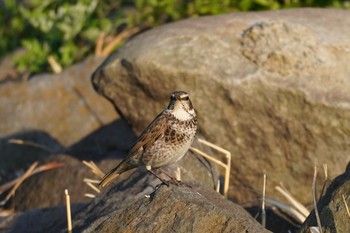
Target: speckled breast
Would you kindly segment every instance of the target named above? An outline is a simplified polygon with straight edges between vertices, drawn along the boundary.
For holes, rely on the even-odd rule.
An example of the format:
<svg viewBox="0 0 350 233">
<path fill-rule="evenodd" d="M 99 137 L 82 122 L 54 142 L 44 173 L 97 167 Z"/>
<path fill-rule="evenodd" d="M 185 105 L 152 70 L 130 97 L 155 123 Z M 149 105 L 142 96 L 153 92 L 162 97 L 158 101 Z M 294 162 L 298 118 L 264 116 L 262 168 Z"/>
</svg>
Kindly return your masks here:
<svg viewBox="0 0 350 233">
<path fill-rule="evenodd" d="M 145 165 L 149 165 L 156 168 L 164 166 L 169 165 L 176 162 L 184 156 L 193 142 L 196 133 L 197 127 L 197 121 L 196 117 L 190 120 L 185 121 L 181 121 L 172 116 L 169 119 L 169 126 L 166 130 L 163 137 L 159 138 L 155 143 L 144 152 L 143 157 L 143 161 Z"/>
</svg>

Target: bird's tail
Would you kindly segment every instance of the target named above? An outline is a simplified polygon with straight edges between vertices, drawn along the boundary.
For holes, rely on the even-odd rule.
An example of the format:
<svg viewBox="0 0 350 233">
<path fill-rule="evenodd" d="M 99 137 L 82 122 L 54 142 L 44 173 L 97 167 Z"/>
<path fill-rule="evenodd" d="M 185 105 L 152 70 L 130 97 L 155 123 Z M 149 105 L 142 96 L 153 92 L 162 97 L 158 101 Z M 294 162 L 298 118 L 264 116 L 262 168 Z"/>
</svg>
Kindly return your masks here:
<svg viewBox="0 0 350 233">
<path fill-rule="evenodd" d="M 130 161 L 128 160 L 123 160 L 120 164 L 109 172 L 104 176 L 99 184 L 100 188 L 102 188 L 106 186 L 110 183 L 121 174 L 126 171 L 127 171 L 136 167 L 134 164 L 130 163 Z"/>
<path fill-rule="evenodd" d="M 102 188 L 106 186 L 110 183 L 111 183 L 112 180 L 116 178 L 121 174 L 117 172 L 116 169 L 114 169 L 112 170 L 104 176 L 100 183 L 99 184 L 100 187 Z"/>
</svg>

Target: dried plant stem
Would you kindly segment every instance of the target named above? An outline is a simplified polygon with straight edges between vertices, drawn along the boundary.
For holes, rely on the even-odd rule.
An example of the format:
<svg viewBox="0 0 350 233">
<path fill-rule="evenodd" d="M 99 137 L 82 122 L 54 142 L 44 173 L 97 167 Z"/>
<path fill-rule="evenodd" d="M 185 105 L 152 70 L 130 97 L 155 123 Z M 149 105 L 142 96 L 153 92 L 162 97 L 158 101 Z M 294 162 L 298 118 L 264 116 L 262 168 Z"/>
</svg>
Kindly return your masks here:
<svg viewBox="0 0 350 233">
<path fill-rule="evenodd" d="M 176 172 L 176 178 L 177 180 L 181 180 L 181 171 L 180 167 L 177 167 Z"/>
<path fill-rule="evenodd" d="M 328 178 L 328 168 L 327 164 L 323 164 L 324 176 L 324 180 L 322 188 L 318 201 L 320 200 L 323 195 L 324 192 L 327 184 Z"/>
<path fill-rule="evenodd" d="M 316 196 L 316 183 L 317 171 L 317 167 L 315 164 L 314 171 L 312 186 L 313 200 L 313 201 L 315 212 L 315 214 L 319 230 L 320 233 L 322 233 L 322 228 L 320 219 L 319 214 L 317 207 Z"/>
<path fill-rule="evenodd" d="M 306 217 L 297 210 L 294 208 L 288 205 L 276 200 L 270 198 L 266 198 L 266 202 L 271 204 L 277 207 L 288 214 L 288 215 L 293 217 L 294 219 L 300 223 L 302 223 L 304 222 Z"/>
<path fill-rule="evenodd" d="M 218 179 L 217 182 L 216 188 L 216 192 L 220 193 L 220 179 Z"/>
<path fill-rule="evenodd" d="M 266 190 L 266 172 L 263 177 L 263 192 L 262 207 L 262 217 L 261 222 L 262 220 L 262 225 L 265 229 L 266 227 L 266 215 L 265 206 Z"/>
<path fill-rule="evenodd" d="M 88 162 L 86 161 L 82 161 L 84 165 L 85 165 L 91 169 L 92 173 L 93 173 L 99 177 L 99 178 L 103 178 L 105 174 L 101 171 L 93 161 Z"/>
<path fill-rule="evenodd" d="M 100 193 L 100 190 L 92 184 L 93 183 L 87 182 L 84 178 L 84 182 L 95 191 L 98 193 Z"/>
<path fill-rule="evenodd" d="M 202 139 L 198 139 L 199 142 L 210 147 L 211 148 L 216 150 L 226 155 L 227 162 L 226 164 L 215 158 L 214 158 L 211 156 L 196 148 L 192 147 L 191 146 L 190 150 L 202 156 L 211 161 L 224 168 L 225 169 L 224 184 L 224 196 L 227 197 L 228 192 L 230 175 L 231 165 L 231 153 L 228 151 L 218 146 L 207 141 Z"/>
<path fill-rule="evenodd" d="M 100 57 L 102 56 L 102 50 L 104 42 L 105 34 L 102 32 L 100 32 L 98 37 L 95 49 L 95 56 Z"/>
<path fill-rule="evenodd" d="M 97 180 L 86 178 L 85 177 L 83 181 L 87 183 L 88 182 L 94 184 L 99 184 L 100 182 L 100 180 Z"/>
<path fill-rule="evenodd" d="M 0 202 L 0 206 L 5 205 L 8 200 L 15 194 L 15 192 L 17 189 L 23 182 L 26 178 L 28 178 L 38 164 L 38 162 L 34 162 L 26 172 L 18 179 L 16 183 L 11 190 L 7 195 L 4 200 Z"/>
<path fill-rule="evenodd" d="M 342 197 L 347 213 L 347 214 L 350 220 L 350 213 L 349 208 L 345 199 L 344 193 L 343 195 L 342 193 Z"/>
<path fill-rule="evenodd" d="M 130 28 L 125 30 L 116 36 L 115 36 L 113 40 L 107 44 L 103 50 L 101 50 L 100 56 L 105 57 L 109 55 L 117 45 L 119 43 L 126 39 L 132 35 L 135 34 L 141 30 L 141 28 L 137 27 L 133 27 L 135 28 Z"/>
<path fill-rule="evenodd" d="M 50 153 L 54 153 L 54 151 L 50 148 L 46 146 L 36 143 L 28 141 L 26 141 L 19 139 L 10 139 L 6 142 L 13 144 L 16 144 L 30 146 L 42 149 Z"/>
<path fill-rule="evenodd" d="M 85 193 L 84 196 L 90 198 L 94 198 L 97 196 L 93 195 L 95 194 Z"/>
<path fill-rule="evenodd" d="M 72 227 L 71 210 L 70 201 L 70 197 L 68 193 L 68 191 L 69 190 L 65 189 L 66 205 L 67 221 L 67 229 L 69 233 L 73 232 L 72 231 Z"/>
<path fill-rule="evenodd" d="M 54 169 L 60 167 L 64 165 L 63 163 L 55 162 L 52 162 L 45 164 L 38 167 L 34 169 L 30 175 L 30 176 L 47 170 Z M 0 194 L 1 194 L 5 191 L 9 189 L 17 183 L 21 178 L 20 176 L 19 178 L 17 178 L 0 186 Z"/>
<path fill-rule="evenodd" d="M 62 68 L 62 67 L 55 58 L 51 55 L 47 57 L 47 59 L 50 66 L 54 73 L 59 74 L 57 73 L 61 73 L 63 69 Z"/>
<path fill-rule="evenodd" d="M 279 186 L 276 186 L 275 189 L 281 193 L 290 203 L 290 204 L 298 210 L 302 215 L 304 219 L 303 220 L 307 219 L 306 218 L 310 213 L 310 211 L 293 197 L 283 186 L 283 185 Z"/>
</svg>

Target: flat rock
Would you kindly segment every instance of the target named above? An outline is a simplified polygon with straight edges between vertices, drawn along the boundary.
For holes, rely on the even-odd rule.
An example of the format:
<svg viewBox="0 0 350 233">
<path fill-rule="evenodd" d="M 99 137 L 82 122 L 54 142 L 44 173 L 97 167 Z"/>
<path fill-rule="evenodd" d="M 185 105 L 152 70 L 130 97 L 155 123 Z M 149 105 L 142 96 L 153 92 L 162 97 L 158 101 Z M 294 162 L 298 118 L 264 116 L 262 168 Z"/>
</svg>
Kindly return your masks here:
<svg viewBox="0 0 350 233">
<path fill-rule="evenodd" d="M 169 94 L 175 90 L 183 90 L 188 92 L 198 113 L 200 130 L 207 139 L 231 151 L 232 161 L 230 197 L 242 203 L 261 196 L 263 173 L 267 173 L 267 196 L 280 199 L 280 194 L 275 191 L 274 187 L 282 182 L 286 188 L 304 204 L 312 202 L 312 196 L 310 191 L 314 164 L 328 164 L 330 178 L 341 173 L 350 157 L 348 153 L 350 128 L 350 81 L 349 76 L 350 42 L 350 12 L 345 10 L 325 9 L 292 9 L 283 11 L 238 13 L 185 20 L 161 26 L 145 32 L 133 38 L 103 63 L 95 72 L 92 78 L 94 88 L 113 102 L 117 110 L 133 127 L 136 132 L 140 132 L 168 102 Z"/>
</svg>

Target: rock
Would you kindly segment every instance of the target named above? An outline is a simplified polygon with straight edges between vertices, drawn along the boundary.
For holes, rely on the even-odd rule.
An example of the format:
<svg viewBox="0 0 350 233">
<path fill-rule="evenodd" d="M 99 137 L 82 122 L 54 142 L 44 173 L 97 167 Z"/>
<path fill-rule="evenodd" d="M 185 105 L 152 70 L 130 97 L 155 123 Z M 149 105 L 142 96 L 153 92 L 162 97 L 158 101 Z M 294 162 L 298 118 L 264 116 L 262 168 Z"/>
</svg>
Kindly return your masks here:
<svg viewBox="0 0 350 233">
<path fill-rule="evenodd" d="M 345 200 L 348 206 L 350 206 L 350 163 L 349 163 L 345 172 L 334 179 L 328 188 L 324 196 L 320 200 L 317 205 L 318 210 L 323 233 L 343 233 L 350 232 L 350 217 L 347 212 L 346 207 L 344 203 L 342 195 L 344 195 Z M 312 227 L 318 226 L 317 223 L 314 210 L 313 210 L 308 217 L 304 223 L 302 228 L 301 233 L 305 233 L 310 232 L 309 228 Z"/>
<path fill-rule="evenodd" d="M 100 97 L 95 93 L 88 80 L 92 72 L 101 61 L 101 59 L 89 58 L 84 62 L 74 66 L 66 70 L 60 74 L 53 74 L 35 75 L 27 81 L 19 82 L 13 82 L 9 81 L 0 85 L 0 117 L 2 120 L 0 127 L 0 137 L 7 137 L 10 135 L 32 130 L 40 131 L 48 134 L 53 138 L 61 143 L 65 147 L 72 145 L 91 132 L 96 129 L 115 120 L 118 116 L 112 106 L 104 99 Z"/>
<path fill-rule="evenodd" d="M 0 75 L 0 117 L 1 121 L 0 128 L 0 184 L 15 178 L 26 170 L 29 165 L 35 161 L 44 162 L 50 155 L 64 153 L 69 146 L 76 146 L 69 151 L 74 151 L 78 158 L 89 158 L 82 153 L 89 151 L 90 157 L 106 154 L 106 150 L 111 150 L 111 144 L 120 145 L 128 145 L 125 141 L 117 144 L 114 142 L 121 138 L 127 140 L 131 139 L 129 134 L 119 135 L 126 130 L 117 131 L 126 127 L 124 121 L 111 125 L 115 119 L 119 117 L 110 103 L 95 93 L 89 80 L 92 72 L 102 60 L 95 58 L 90 58 L 79 64 L 71 67 L 60 74 L 35 75 L 26 81 L 22 81 Z M 116 130 L 111 133 L 110 129 L 108 133 L 111 138 L 107 142 L 106 137 L 98 139 L 94 138 L 94 132 L 98 129 L 106 134 L 105 128 Z M 10 70 L 9 64 L 2 61 L 0 65 L 5 65 L 4 70 Z M 80 141 L 90 134 L 89 142 Z M 14 140 L 20 139 L 21 143 L 9 143 Z M 106 158 L 101 155 L 99 159 Z"/>
<path fill-rule="evenodd" d="M 330 178 L 340 174 L 349 158 L 350 111 L 348 106 L 350 101 L 349 65 L 350 55 L 350 31 L 346 29 L 350 23 L 350 12 L 345 10 L 323 9 L 294 9 L 268 12 L 238 13 L 185 20 L 155 28 L 136 36 L 105 61 L 94 73 L 92 80 L 95 89 L 113 102 L 119 113 L 126 118 L 136 132 L 140 132 L 167 104 L 170 93 L 175 90 L 184 90 L 189 92 L 193 103 L 198 112 L 200 132 L 209 140 L 231 151 L 232 159 L 230 198 L 242 203 L 261 196 L 263 173 L 267 172 L 267 196 L 277 199 L 281 197 L 273 188 L 281 182 L 301 202 L 305 204 L 311 202 L 312 198 L 310 190 L 314 163 L 328 164 Z M 321 178 L 317 183 L 321 185 Z"/>
<path fill-rule="evenodd" d="M 283 232 L 294 233 L 299 232 L 300 228 L 300 224 L 292 219 L 293 218 L 287 218 L 289 217 L 280 213 L 282 212 L 277 212 L 275 208 L 267 206 L 266 208 L 265 206 L 266 219 L 265 217 L 266 225 L 266 229 L 276 233 Z M 262 207 L 260 206 L 255 206 L 251 207 L 245 208 L 258 222 L 262 222 Z"/>
<path fill-rule="evenodd" d="M 48 134 L 44 132 L 40 131 L 33 130 L 24 132 L 13 134 L 7 137 L 0 138 L 0 183 L 2 183 L 9 180 L 14 179 L 18 176 L 18 173 L 23 173 L 27 168 L 31 164 L 36 161 L 45 161 L 53 153 L 64 150 L 63 149 L 62 145 Z M 21 144 L 21 142 L 31 142 L 26 144 Z"/>
<path fill-rule="evenodd" d="M 50 158 L 46 162 L 53 161 L 64 163 L 64 166 L 59 168 L 50 170 L 34 175 L 26 180 L 18 189 L 15 196 L 13 208 L 17 211 L 24 211 L 36 208 L 46 208 L 55 206 L 65 204 L 65 199 L 64 190 L 68 188 L 71 198 L 71 202 L 74 203 L 88 202 L 90 199 L 84 196 L 85 193 L 96 193 L 82 181 L 85 178 L 96 178 L 82 162 L 68 155 L 61 154 Z"/>
<path fill-rule="evenodd" d="M 64 189 L 68 189 L 70 194 L 72 203 L 85 203 L 90 201 L 91 199 L 84 196 L 86 193 L 95 194 L 97 193 L 83 181 L 86 178 L 98 180 L 100 179 L 95 175 L 83 164 L 81 160 L 75 158 L 67 154 L 58 154 L 45 159 L 41 164 L 44 164 L 50 162 L 59 162 L 64 164 L 64 166 L 36 174 L 30 177 L 21 184 L 17 190 L 12 203 L 11 208 L 21 212 L 37 208 L 47 208 L 57 206 L 65 203 Z M 95 161 L 95 164 L 102 169 L 108 170 L 113 168 L 116 162 L 121 160 L 126 154 L 120 151 L 114 151 L 114 155 L 113 158 L 105 158 L 99 161 Z M 128 176 L 122 176 L 121 179 L 125 178 Z"/>
<path fill-rule="evenodd" d="M 191 183 L 192 188 L 185 186 L 177 186 L 171 185 L 168 187 L 163 185 L 159 189 L 152 193 L 153 188 L 147 185 L 151 176 L 139 174 L 134 174 L 133 178 L 137 180 L 137 185 L 130 186 L 131 180 L 119 184 L 98 197 L 74 217 L 73 232 L 175 232 L 269 232 L 256 222 L 244 209 L 225 199 L 219 194 L 214 191 L 196 183 Z"/>
<path fill-rule="evenodd" d="M 56 207 L 50 208 L 36 209 L 29 211 L 21 213 L 17 213 L 14 215 L 9 216 L 3 219 L 3 221 L 0 220 L 0 229 L 7 229 L 3 232 L 11 233 L 15 233 L 19 232 L 24 233 L 30 233 L 34 232 L 38 233 L 52 232 L 52 227 L 59 225 L 66 226 L 65 230 L 67 226 L 66 210 L 66 206 L 61 205 Z M 73 215 L 85 205 L 81 204 L 72 204 L 71 207 L 71 212 Z"/>
</svg>

